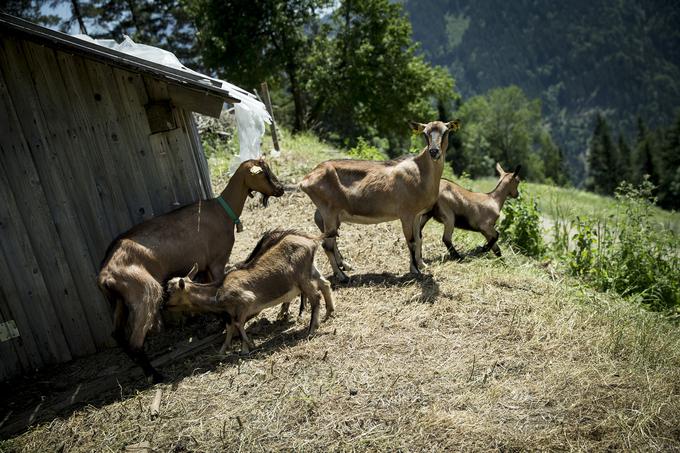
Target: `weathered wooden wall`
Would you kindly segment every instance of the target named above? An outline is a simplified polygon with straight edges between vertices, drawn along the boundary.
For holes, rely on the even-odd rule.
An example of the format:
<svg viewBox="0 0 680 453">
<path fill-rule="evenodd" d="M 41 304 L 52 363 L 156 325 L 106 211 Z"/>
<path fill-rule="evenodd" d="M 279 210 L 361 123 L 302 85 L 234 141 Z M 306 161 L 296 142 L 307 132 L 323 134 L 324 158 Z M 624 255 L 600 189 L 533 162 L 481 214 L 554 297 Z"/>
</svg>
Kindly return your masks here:
<svg viewBox="0 0 680 453">
<path fill-rule="evenodd" d="M 193 201 L 212 196 L 207 168 L 191 113 L 178 108 L 172 108 L 177 129 L 151 135 L 145 107 L 149 101 L 167 99 L 167 85 L 147 76 L 126 71 L 0 33 L 0 323 L 14 319 L 21 336 L 0 343 L 0 380 L 50 364 L 85 355 L 112 344 L 110 310 L 96 287 L 95 278 L 107 247 L 112 239 L 135 224 Z"/>
</svg>

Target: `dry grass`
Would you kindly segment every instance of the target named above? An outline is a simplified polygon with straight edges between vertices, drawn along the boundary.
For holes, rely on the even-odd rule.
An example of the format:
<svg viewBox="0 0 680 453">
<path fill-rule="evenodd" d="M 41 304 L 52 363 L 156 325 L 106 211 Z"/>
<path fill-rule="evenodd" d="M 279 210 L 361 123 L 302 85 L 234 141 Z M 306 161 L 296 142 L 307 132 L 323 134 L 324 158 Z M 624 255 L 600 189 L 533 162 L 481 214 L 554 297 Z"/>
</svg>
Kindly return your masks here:
<svg viewBox="0 0 680 453">
<path fill-rule="evenodd" d="M 158 418 L 149 415 L 156 388 L 124 387 L 114 402 L 84 407 L 68 415 L 37 426 L 19 436 L 0 443 L 0 451 L 118 451 L 131 444 L 148 440 L 154 451 L 399 450 L 680 450 L 680 332 L 655 314 L 643 312 L 615 298 L 582 288 L 576 281 L 556 273 L 550 264 L 528 260 L 505 249 L 505 260 L 485 258 L 458 263 L 443 260 L 439 225 L 427 225 L 424 255 L 432 260 L 426 278 L 414 279 L 407 275 L 408 255 L 397 223 L 370 226 L 342 225 L 339 247 L 355 266 L 350 284 L 334 288 L 338 316 L 322 325 L 313 339 L 302 336 L 310 313 L 297 323 L 253 322 L 251 326 L 258 348 L 251 356 L 217 356 L 215 348 L 162 370 L 173 380 L 156 387 L 164 390 Z M 311 203 L 301 192 L 292 192 L 272 201 L 266 211 L 250 200 L 243 218 L 246 231 L 238 235 L 233 258 L 243 258 L 265 228 L 291 226 L 314 232 Z M 326 257 L 319 253 L 316 261 L 330 274 Z M 481 239 L 464 237 L 465 249 Z M 263 314 L 273 321 L 275 308 Z"/>
</svg>

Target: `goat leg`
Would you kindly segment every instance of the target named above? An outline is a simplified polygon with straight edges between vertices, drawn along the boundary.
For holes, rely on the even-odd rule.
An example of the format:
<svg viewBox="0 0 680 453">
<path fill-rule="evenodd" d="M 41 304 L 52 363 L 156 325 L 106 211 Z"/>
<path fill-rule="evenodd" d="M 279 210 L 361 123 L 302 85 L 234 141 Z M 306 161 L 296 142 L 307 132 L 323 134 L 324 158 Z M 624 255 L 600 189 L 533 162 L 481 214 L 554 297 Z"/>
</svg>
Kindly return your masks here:
<svg viewBox="0 0 680 453">
<path fill-rule="evenodd" d="M 227 351 L 227 349 L 231 350 L 232 339 L 233 337 L 233 332 L 234 330 L 232 324 L 227 324 L 226 327 L 226 335 L 225 340 L 221 348 L 220 349 L 219 354 L 222 355 Z"/>
<path fill-rule="evenodd" d="M 236 323 L 236 327 L 241 335 L 242 343 L 242 350 L 241 348 L 242 353 L 246 354 L 250 352 L 250 349 L 255 349 L 255 345 L 248 337 L 243 326 L 243 323 Z"/>
<path fill-rule="evenodd" d="M 448 218 L 446 218 L 444 226 L 444 230 L 442 240 L 446 247 L 450 255 L 451 259 L 456 260 L 461 260 L 462 256 L 458 253 L 453 244 L 451 239 L 453 234 L 454 221 Z"/>
<path fill-rule="evenodd" d="M 286 302 L 281 305 L 281 308 L 278 315 L 277 316 L 277 320 L 282 321 L 287 321 L 289 318 L 289 310 L 290 302 Z"/>
<path fill-rule="evenodd" d="M 335 238 L 328 238 L 323 240 L 322 246 L 328 258 L 336 278 L 340 283 L 344 283 L 349 281 L 349 278 L 339 266 L 336 260 L 335 255 L 333 251 L 336 244 Z"/>
<path fill-rule="evenodd" d="M 314 293 L 307 296 L 310 302 L 312 309 L 312 313 L 308 333 L 308 337 L 314 334 L 320 323 L 319 318 L 320 305 L 319 300 L 320 298 L 318 292 L 314 292 Z"/>
<path fill-rule="evenodd" d="M 416 241 L 414 237 L 413 219 L 402 218 L 401 220 L 402 228 L 405 239 L 407 243 L 410 254 L 410 273 L 417 275 L 422 275 L 418 267 L 418 262 L 416 252 Z"/>
</svg>

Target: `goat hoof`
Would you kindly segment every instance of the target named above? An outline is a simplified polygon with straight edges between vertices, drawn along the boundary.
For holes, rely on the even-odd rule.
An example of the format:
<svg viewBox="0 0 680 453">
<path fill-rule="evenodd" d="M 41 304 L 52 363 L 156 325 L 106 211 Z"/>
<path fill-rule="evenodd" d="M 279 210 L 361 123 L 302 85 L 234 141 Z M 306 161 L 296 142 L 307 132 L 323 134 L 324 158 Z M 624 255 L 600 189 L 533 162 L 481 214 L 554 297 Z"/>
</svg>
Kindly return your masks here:
<svg viewBox="0 0 680 453">
<path fill-rule="evenodd" d="M 341 269 L 349 272 L 353 270 L 353 266 L 352 266 L 348 263 L 345 261 L 343 261 L 340 265 Z"/>
</svg>

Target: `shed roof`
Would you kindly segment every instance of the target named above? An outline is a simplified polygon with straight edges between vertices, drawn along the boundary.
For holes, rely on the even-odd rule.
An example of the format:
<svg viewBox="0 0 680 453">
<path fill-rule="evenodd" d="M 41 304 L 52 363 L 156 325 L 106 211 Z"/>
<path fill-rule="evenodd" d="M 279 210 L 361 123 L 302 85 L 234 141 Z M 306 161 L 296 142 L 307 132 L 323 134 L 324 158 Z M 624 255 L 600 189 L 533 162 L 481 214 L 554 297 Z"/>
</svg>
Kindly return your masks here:
<svg viewBox="0 0 680 453">
<path fill-rule="evenodd" d="M 177 86 L 201 94 L 218 97 L 230 103 L 237 103 L 241 102 L 229 91 L 224 89 L 221 81 L 192 72 L 181 70 L 160 64 L 109 48 L 63 33 L 46 28 L 8 14 L 0 12 L 0 31 L 7 34 L 16 36 L 50 47 L 82 56 L 86 58 L 119 67 L 133 72 L 147 74 L 153 77 L 164 81 L 171 85 Z"/>
</svg>

